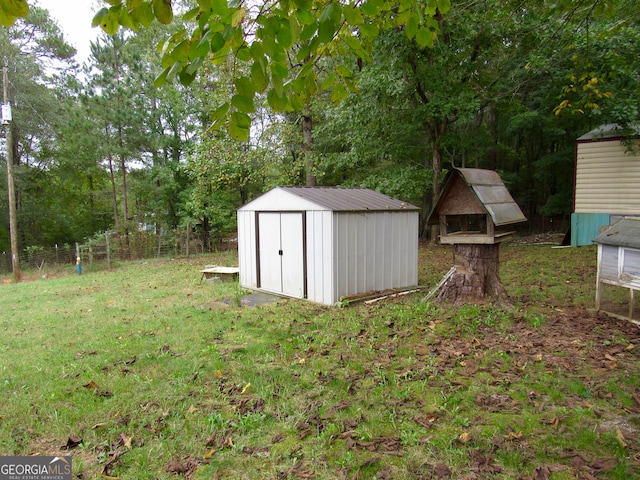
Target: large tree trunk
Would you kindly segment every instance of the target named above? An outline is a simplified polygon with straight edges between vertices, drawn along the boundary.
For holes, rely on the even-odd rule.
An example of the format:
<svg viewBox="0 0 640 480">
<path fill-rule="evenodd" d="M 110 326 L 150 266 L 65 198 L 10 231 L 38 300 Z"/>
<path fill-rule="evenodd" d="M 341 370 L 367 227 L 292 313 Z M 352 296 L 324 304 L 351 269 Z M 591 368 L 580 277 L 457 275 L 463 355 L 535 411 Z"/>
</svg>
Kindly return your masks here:
<svg viewBox="0 0 640 480">
<path fill-rule="evenodd" d="M 441 286 L 436 299 L 438 301 L 446 302 L 458 305 L 466 303 L 482 303 L 488 300 L 511 305 L 510 299 L 499 278 L 499 253 L 500 243 L 487 245 L 481 244 L 454 244 L 454 266 L 455 270 L 451 275 Z"/>
</svg>

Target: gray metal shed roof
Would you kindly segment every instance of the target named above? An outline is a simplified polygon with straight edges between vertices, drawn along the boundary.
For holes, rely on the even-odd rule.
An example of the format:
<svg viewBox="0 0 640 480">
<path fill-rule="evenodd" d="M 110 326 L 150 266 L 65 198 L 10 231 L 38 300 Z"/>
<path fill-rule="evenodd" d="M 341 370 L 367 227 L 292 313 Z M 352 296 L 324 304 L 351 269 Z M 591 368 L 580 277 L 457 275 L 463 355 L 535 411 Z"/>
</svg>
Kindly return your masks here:
<svg viewBox="0 0 640 480">
<path fill-rule="evenodd" d="M 640 125 L 634 125 L 630 126 L 630 132 L 623 129 L 623 127 L 617 124 L 604 124 L 584 134 L 577 139 L 578 141 L 601 140 L 626 137 L 629 133 L 633 136 L 640 135 Z"/>
<path fill-rule="evenodd" d="M 413 205 L 375 191 L 363 188 L 319 187 L 303 187 L 286 186 L 278 188 L 323 207 L 335 211 L 376 211 L 399 210 L 419 210 L 419 208 Z"/>
<path fill-rule="evenodd" d="M 593 241 L 595 243 L 606 245 L 620 246 L 640 249 L 640 217 L 625 217 L 603 232 L 598 235 Z"/>
</svg>

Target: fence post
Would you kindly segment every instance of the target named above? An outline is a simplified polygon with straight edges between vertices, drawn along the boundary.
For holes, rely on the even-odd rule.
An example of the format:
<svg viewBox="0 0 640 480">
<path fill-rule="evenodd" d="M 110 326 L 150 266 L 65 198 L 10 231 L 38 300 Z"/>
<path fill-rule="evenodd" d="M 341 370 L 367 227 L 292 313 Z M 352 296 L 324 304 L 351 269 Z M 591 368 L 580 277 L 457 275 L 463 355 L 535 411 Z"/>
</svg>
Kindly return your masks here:
<svg viewBox="0 0 640 480">
<path fill-rule="evenodd" d="M 107 230 L 105 233 L 106 248 L 107 264 L 108 270 L 111 270 L 110 249 L 109 237 L 109 233 Z"/>
</svg>

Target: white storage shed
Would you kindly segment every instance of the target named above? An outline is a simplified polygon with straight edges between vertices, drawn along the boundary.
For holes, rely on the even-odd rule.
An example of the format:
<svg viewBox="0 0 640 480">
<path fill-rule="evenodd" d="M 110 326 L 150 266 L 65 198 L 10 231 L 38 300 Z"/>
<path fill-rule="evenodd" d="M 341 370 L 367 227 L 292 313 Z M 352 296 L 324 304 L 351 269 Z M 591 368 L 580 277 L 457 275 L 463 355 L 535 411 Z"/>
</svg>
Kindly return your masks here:
<svg viewBox="0 0 640 480">
<path fill-rule="evenodd" d="M 416 286 L 418 282 L 418 226 L 419 208 L 407 203 L 368 189 L 324 187 L 276 187 L 238 210 L 239 281 L 243 288 L 264 291 L 290 297 L 307 299 L 320 304 L 333 305 L 348 297 L 364 293 Z"/>
</svg>

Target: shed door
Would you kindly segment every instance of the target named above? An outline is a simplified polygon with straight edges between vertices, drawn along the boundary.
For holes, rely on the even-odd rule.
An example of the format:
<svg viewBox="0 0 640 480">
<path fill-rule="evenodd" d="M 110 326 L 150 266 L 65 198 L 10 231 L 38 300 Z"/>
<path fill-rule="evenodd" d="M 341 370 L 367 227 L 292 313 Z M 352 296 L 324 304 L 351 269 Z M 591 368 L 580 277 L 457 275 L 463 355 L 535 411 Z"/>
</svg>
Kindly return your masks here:
<svg viewBox="0 0 640 480">
<path fill-rule="evenodd" d="M 282 213 L 260 212 L 258 216 L 259 240 L 259 258 L 260 284 L 261 289 L 298 298 L 304 298 L 304 259 L 303 214 L 299 212 L 291 213 Z"/>
</svg>

